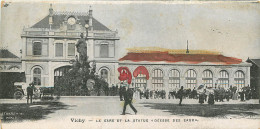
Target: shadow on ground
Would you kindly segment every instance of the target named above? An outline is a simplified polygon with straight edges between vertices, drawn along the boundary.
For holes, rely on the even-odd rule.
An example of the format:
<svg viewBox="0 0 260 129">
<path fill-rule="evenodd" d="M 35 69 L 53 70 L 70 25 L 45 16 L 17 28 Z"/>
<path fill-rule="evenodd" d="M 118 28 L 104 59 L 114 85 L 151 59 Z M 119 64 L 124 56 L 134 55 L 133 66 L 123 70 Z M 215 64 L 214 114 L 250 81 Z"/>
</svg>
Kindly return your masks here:
<svg viewBox="0 0 260 129">
<path fill-rule="evenodd" d="M 10 104 L 0 104 L 0 113 L 1 113 L 3 122 L 8 122 L 17 121 L 19 122 L 25 120 L 35 120 L 46 119 L 46 117 L 47 115 L 55 112 L 55 111 L 65 109 L 65 110 L 69 108 L 69 106 L 64 104 L 60 102 L 36 102 L 32 104 L 16 104 L 18 103 Z"/>
<path fill-rule="evenodd" d="M 209 117 L 228 118 L 234 117 L 237 118 L 260 118 L 260 113 L 259 108 L 260 110 L 260 105 L 258 104 L 230 104 L 214 105 L 202 104 L 204 105 L 196 104 L 187 104 L 180 106 L 178 104 L 174 104 L 152 103 L 141 103 L 146 107 L 147 107 L 158 110 L 162 110 L 165 112 L 169 112 L 172 114 L 170 115 L 191 116 Z"/>
</svg>

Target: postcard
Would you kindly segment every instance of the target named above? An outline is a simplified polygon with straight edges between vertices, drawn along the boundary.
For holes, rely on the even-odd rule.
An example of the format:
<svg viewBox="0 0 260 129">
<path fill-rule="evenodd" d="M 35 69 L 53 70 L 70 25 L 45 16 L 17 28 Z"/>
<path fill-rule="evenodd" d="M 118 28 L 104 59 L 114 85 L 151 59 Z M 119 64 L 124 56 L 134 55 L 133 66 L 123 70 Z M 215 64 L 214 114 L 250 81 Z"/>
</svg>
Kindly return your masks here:
<svg viewBox="0 0 260 129">
<path fill-rule="evenodd" d="M 0 123 L 1 129 L 78 129 L 129 128 L 133 129 L 152 128 L 167 128 L 226 129 L 260 129 L 260 70 L 260 10 L 259 1 L 81 1 L 24 1 L 1 1 L 0 76 Z"/>
</svg>

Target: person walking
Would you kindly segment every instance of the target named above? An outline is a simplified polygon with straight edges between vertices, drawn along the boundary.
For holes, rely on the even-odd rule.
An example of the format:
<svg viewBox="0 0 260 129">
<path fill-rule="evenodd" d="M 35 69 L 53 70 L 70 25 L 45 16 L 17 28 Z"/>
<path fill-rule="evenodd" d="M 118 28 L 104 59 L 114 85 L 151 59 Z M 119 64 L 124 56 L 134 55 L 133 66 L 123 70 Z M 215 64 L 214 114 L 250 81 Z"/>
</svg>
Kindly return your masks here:
<svg viewBox="0 0 260 129">
<path fill-rule="evenodd" d="M 31 105 L 32 103 L 32 99 L 34 87 L 33 89 L 33 83 L 30 83 L 26 90 L 27 90 L 27 105 L 29 102 L 29 98 L 30 100 Z"/>
<path fill-rule="evenodd" d="M 202 92 L 199 96 L 199 103 L 202 104 L 204 103 L 205 97 L 204 99 L 206 91 L 204 88 L 203 93 Z"/>
<path fill-rule="evenodd" d="M 182 104 L 183 92 L 183 86 L 181 86 L 181 88 L 178 92 L 179 100 L 180 98 L 179 105 L 180 106 L 182 106 L 181 102 Z"/>
<path fill-rule="evenodd" d="M 124 94 L 124 102 L 123 113 L 120 115 L 125 115 L 126 106 L 129 104 L 129 105 L 135 113 L 136 115 L 137 113 L 137 111 L 132 104 L 133 94 L 133 90 L 130 88 L 128 88 L 126 92 Z"/>
<path fill-rule="evenodd" d="M 209 93 L 208 103 L 209 105 L 213 105 L 214 103 L 214 93 Z"/>
</svg>

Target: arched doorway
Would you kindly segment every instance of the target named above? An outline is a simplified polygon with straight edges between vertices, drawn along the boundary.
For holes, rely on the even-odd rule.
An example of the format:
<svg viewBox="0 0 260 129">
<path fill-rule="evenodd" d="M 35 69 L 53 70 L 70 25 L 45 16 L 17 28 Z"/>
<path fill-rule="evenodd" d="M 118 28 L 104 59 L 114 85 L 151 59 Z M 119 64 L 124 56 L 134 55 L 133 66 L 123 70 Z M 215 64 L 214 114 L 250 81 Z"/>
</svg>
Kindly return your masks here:
<svg viewBox="0 0 260 129">
<path fill-rule="evenodd" d="M 178 88 L 180 88 L 180 72 L 176 69 L 172 69 L 171 71 L 170 69 L 169 76 L 169 88 L 170 90 L 174 90 Z"/>
<path fill-rule="evenodd" d="M 196 89 L 197 85 L 197 74 L 195 70 L 191 69 L 190 69 L 186 71 L 185 75 L 186 83 L 186 87 L 185 88 L 189 89 L 193 89 L 195 87 Z"/>
<path fill-rule="evenodd" d="M 152 72 L 152 89 L 155 90 L 160 90 L 158 91 L 164 90 L 163 83 L 163 71 L 160 69 L 154 69 Z"/>
<path fill-rule="evenodd" d="M 143 66 L 139 66 L 134 70 L 133 75 L 135 78 L 135 88 L 141 88 L 139 89 L 143 90 L 147 88 L 147 81 L 149 78 L 149 73 L 147 69 L 145 69 L 147 68 Z"/>
<path fill-rule="evenodd" d="M 65 75 L 69 70 L 70 68 L 71 70 L 72 66 L 61 66 L 63 67 L 56 68 L 54 71 L 54 87 L 57 81 L 58 82 L 64 75 L 65 77 Z"/>
<path fill-rule="evenodd" d="M 213 87 L 213 75 L 212 71 L 208 70 L 204 70 L 202 76 L 202 81 L 203 85 L 209 87 Z"/>
<path fill-rule="evenodd" d="M 244 87 L 245 87 L 245 75 L 243 71 L 239 70 L 235 72 L 234 78 L 235 86 L 237 86 L 238 89 L 240 89 Z"/>
</svg>

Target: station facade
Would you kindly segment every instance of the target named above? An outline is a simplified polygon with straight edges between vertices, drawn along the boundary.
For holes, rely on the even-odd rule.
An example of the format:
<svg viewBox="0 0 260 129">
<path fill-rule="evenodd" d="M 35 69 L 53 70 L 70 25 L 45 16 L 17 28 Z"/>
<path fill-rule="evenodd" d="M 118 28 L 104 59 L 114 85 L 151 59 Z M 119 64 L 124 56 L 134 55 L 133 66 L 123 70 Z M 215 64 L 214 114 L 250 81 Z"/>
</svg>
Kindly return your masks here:
<svg viewBox="0 0 260 129">
<path fill-rule="evenodd" d="M 55 12 L 51 6 L 48 15 L 32 26 L 28 28 L 24 28 L 21 35 L 22 41 L 22 56 L 21 60 L 22 64 L 22 68 L 25 72 L 26 80 L 27 84 L 33 82 L 37 86 L 44 86 L 49 87 L 54 86 L 56 81 L 64 75 L 71 67 L 70 61 L 75 59 L 78 54 L 75 46 L 80 37 L 81 32 L 86 36 L 86 30 L 85 25 L 88 24 L 88 35 L 87 39 L 88 59 L 90 62 L 95 61 L 97 74 L 101 76 L 110 84 L 115 84 L 116 80 L 116 70 L 118 66 L 118 59 L 117 55 L 118 42 L 119 38 L 116 31 L 112 31 L 97 20 L 93 16 L 92 9 L 89 9 L 88 13 L 68 12 Z"/>
</svg>

